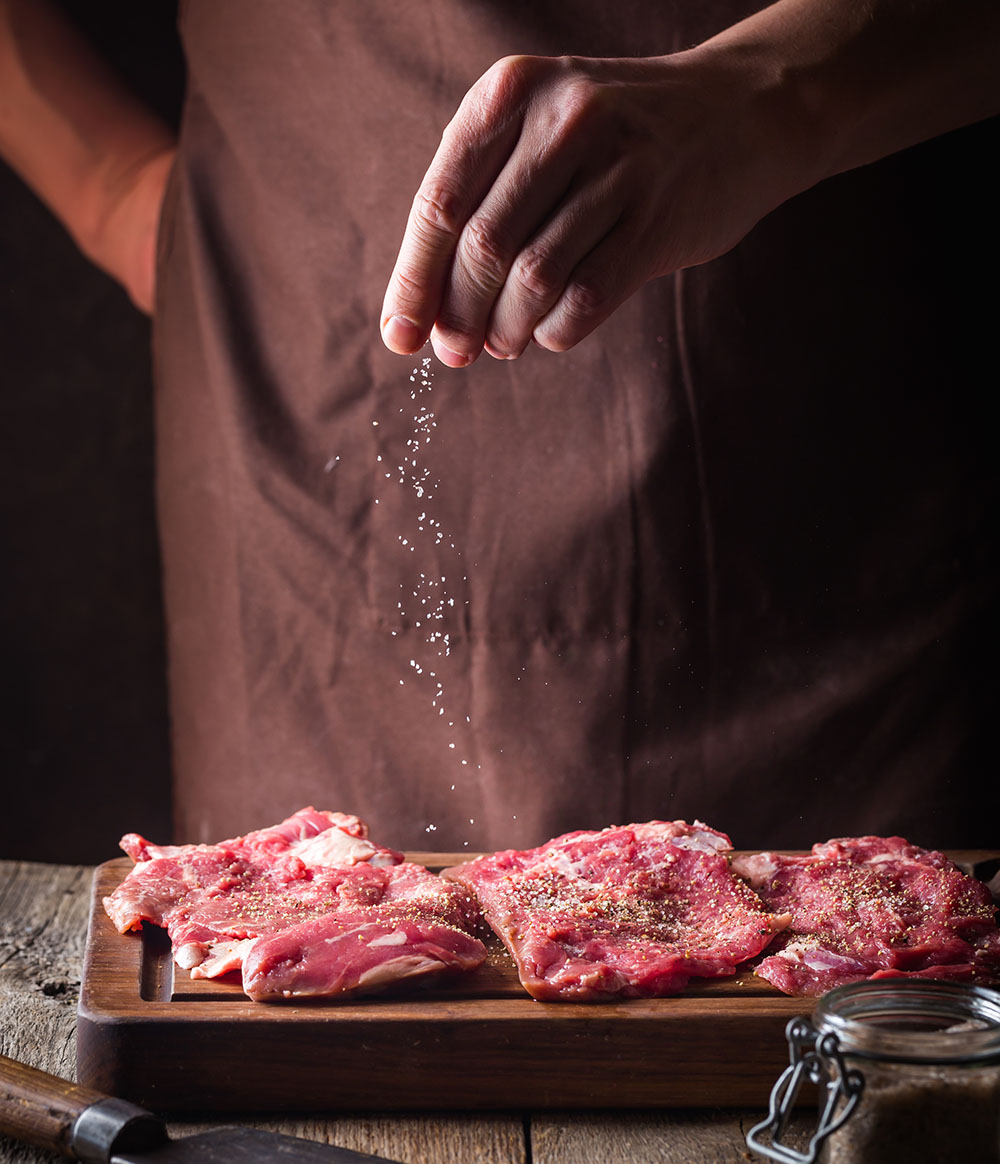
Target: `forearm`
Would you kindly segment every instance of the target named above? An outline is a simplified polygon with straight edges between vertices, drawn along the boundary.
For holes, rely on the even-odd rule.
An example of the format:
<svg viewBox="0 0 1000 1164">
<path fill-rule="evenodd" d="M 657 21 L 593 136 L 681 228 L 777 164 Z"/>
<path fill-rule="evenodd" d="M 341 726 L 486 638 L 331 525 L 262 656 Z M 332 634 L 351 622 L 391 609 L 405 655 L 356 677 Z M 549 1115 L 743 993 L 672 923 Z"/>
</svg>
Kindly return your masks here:
<svg viewBox="0 0 1000 1164">
<path fill-rule="evenodd" d="M 162 184 L 174 141 L 170 129 L 131 96 L 76 31 L 46 0 L 0 0 L 0 153 L 56 215 L 88 257 L 124 283 L 136 299 L 135 239 L 123 237 L 125 233 L 154 230 L 156 224 L 138 221 L 144 216 L 132 206 L 124 217 L 121 209 L 138 183 Z"/>
<path fill-rule="evenodd" d="M 778 125 L 787 128 L 800 170 L 800 187 L 877 159 L 940 134 L 1000 113 L 1000 4 L 995 0 L 782 0 L 721 33 L 692 52 L 709 60 L 739 62 L 766 73 L 779 110 Z"/>
</svg>

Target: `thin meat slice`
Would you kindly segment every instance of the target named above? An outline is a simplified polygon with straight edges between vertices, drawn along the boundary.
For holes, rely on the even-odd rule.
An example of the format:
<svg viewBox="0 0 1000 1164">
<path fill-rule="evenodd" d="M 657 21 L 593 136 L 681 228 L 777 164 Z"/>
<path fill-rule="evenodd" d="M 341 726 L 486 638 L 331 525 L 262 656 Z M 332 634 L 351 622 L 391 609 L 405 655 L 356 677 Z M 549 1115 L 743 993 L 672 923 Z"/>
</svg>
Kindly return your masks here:
<svg viewBox="0 0 1000 1164">
<path fill-rule="evenodd" d="M 483 962 L 485 954 L 481 941 L 452 925 L 385 910 L 335 913 L 253 941 L 242 960 L 244 990 L 255 1001 L 337 995 L 360 992 L 373 993 L 405 982 L 474 969 Z"/>
<path fill-rule="evenodd" d="M 532 850 L 499 852 L 444 871 L 442 875 L 472 889 L 485 916 L 510 951 L 525 989 L 538 1000 L 602 1001 L 622 997 L 664 996 L 679 993 L 692 977 L 732 976 L 738 964 L 760 953 L 787 921 L 767 913 L 753 893 L 730 874 L 725 853 L 732 847 L 728 837 L 702 823 L 658 822 L 568 833 Z"/>
<path fill-rule="evenodd" d="M 787 994 L 815 996 L 839 985 L 869 978 L 916 976 L 995 984 L 1000 978 L 1000 935 L 997 930 L 996 909 L 986 886 L 965 874 L 941 852 L 922 849 L 900 837 L 840 838 L 814 846 L 809 856 L 787 856 L 770 852 L 735 857 L 732 869 L 747 880 L 770 909 L 791 913 L 792 923 L 754 972 Z"/>
<path fill-rule="evenodd" d="M 305 808 L 277 826 L 213 845 L 157 846 L 130 833 L 122 844 L 139 861 L 126 879 L 103 903 L 119 932 L 140 928 L 147 921 L 167 928 L 175 962 L 198 979 L 241 971 L 246 992 L 256 999 L 365 991 L 439 972 L 473 968 L 485 959 L 485 947 L 471 934 L 479 919 L 470 895 L 389 849 L 373 845 L 362 822 L 355 817 Z M 417 946 L 411 951 L 383 941 L 362 957 L 363 937 L 346 944 L 340 938 L 344 924 L 375 939 L 392 934 L 400 947 L 411 937 Z M 327 935 L 308 940 L 307 933 Z"/>
</svg>

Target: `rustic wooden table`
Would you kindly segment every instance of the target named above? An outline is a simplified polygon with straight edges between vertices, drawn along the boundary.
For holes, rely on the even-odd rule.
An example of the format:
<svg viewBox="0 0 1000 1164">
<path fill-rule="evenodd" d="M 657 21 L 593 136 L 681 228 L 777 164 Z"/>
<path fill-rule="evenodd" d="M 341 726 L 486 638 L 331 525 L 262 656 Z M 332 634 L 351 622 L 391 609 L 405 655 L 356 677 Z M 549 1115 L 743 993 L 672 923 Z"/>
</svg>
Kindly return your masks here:
<svg viewBox="0 0 1000 1164">
<path fill-rule="evenodd" d="M 761 1117 L 762 1111 L 718 1110 L 625 1111 L 478 1113 L 391 1114 L 392 1096 L 386 1095 L 386 1114 L 355 1116 L 344 1114 L 245 1119 L 220 1116 L 218 1122 L 241 1122 L 374 1153 L 405 1164 L 629 1164 L 658 1162 L 701 1164 L 758 1160 L 745 1146 L 744 1131 Z M 0 1053 L 60 1076 L 74 1079 L 76 1010 L 86 938 L 91 868 L 0 860 Z M 0 1163 L 40 1164 L 56 1157 L 0 1137 Z M 207 1118 L 200 1121 L 172 1121 L 175 1135 L 212 1125 Z M 785 1138 L 799 1142 L 810 1121 L 805 1112 L 794 1135 Z"/>
</svg>

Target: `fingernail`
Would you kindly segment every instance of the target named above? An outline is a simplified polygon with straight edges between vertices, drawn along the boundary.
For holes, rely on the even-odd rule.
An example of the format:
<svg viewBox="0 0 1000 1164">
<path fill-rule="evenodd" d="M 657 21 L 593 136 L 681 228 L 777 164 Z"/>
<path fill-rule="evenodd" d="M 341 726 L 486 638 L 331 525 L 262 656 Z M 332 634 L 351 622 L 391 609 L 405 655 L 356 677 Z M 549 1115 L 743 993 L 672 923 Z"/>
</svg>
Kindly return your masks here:
<svg viewBox="0 0 1000 1164">
<path fill-rule="evenodd" d="M 419 331 L 413 323 L 401 316 L 392 316 L 383 324 L 382 333 L 383 339 L 387 347 L 399 354 L 411 354 L 421 347 Z"/>
<path fill-rule="evenodd" d="M 435 344 L 435 351 L 440 361 L 449 367 L 456 368 L 462 368 L 468 365 L 472 362 L 472 357 L 454 352 L 440 344 Z"/>
<path fill-rule="evenodd" d="M 488 355 L 497 360 L 507 360 L 516 359 L 515 355 L 504 352 L 487 342 L 484 346 L 484 348 Z"/>
</svg>

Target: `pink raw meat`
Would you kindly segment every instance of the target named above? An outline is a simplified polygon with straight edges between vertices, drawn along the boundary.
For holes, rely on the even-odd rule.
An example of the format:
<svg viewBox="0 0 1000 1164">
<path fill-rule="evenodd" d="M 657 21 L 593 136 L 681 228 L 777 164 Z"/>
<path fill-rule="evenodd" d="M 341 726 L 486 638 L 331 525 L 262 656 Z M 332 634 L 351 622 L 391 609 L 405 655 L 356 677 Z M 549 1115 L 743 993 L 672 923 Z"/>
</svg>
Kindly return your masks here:
<svg viewBox="0 0 1000 1164">
<path fill-rule="evenodd" d="M 755 972 L 789 995 L 819 995 L 836 986 L 868 978 L 911 976 L 994 983 L 1000 978 L 1000 946 L 995 907 L 986 886 L 967 875 L 941 853 L 920 848 L 901 837 L 842 838 L 813 846 L 811 855 L 796 857 L 767 852 L 734 858 L 733 871 L 746 878 L 767 906 L 792 915 L 791 924 Z"/>
<path fill-rule="evenodd" d="M 391 850 L 372 845 L 362 822 L 355 817 L 306 808 L 275 827 L 213 845 L 156 846 L 131 833 L 121 844 L 138 862 L 123 883 L 103 903 L 119 932 L 140 928 L 145 920 L 167 928 L 176 963 L 196 977 L 215 977 L 238 969 L 244 976 L 244 989 L 254 999 L 342 994 L 370 990 L 444 971 L 473 968 L 485 959 L 485 948 L 471 933 L 479 917 L 469 895 Z M 362 953 L 363 937 L 348 943 L 333 937 L 345 924 L 370 937 L 369 949 Z"/>
<path fill-rule="evenodd" d="M 602 1001 L 622 997 L 660 996 L 680 993 L 690 978 L 731 976 L 739 963 L 759 954 L 788 920 L 766 913 L 753 893 L 730 874 L 725 853 L 732 846 L 727 836 L 698 822 L 693 825 L 680 822 L 656 822 L 565 834 L 533 850 L 499 852 L 444 871 L 443 875 L 474 890 L 484 914 L 513 955 L 524 988 L 538 1000 Z"/>
</svg>

